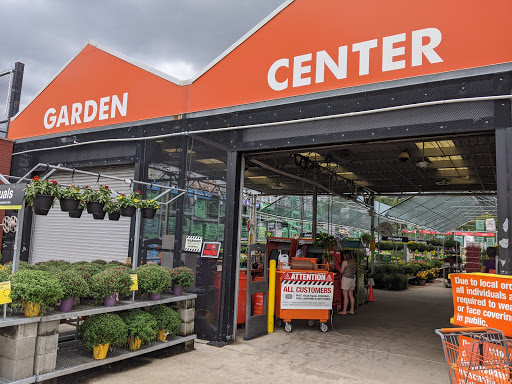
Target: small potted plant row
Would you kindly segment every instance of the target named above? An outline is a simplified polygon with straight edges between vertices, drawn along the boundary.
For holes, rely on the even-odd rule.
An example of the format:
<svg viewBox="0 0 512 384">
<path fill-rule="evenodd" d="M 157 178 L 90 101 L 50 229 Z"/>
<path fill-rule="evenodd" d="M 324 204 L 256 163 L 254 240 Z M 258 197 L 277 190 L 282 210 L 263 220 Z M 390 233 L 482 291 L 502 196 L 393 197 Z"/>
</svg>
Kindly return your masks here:
<svg viewBox="0 0 512 384">
<path fill-rule="evenodd" d="M 166 341 L 167 337 L 174 338 L 177 334 L 181 320 L 179 314 L 172 308 L 165 306 L 155 306 L 146 311 L 139 309 L 130 310 L 119 315 L 110 313 L 104 314 L 93 315 L 86 318 L 79 328 L 79 336 L 83 345 L 87 348 L 93 350 L 93 355 L 94 359 L 104 359 L 107 355 L 109 347 L 120 347 L 127 344 L 130 350 L 138 350 L 142 344 L 148 344 L 155 340 Z"/>
<path fill-rule="evenodd" d="M 95 219 L 103 220 L 108 212 L 110 220 L 118 221 L 120 216 L 133 217 L 137 209 L 141 209 L 142 218 L 152 219 L 159 208 L 158 202 L 151 200 L 146 200 L 142 199 L 141 191 L 138 190 L 128 195 L 124 194 L 119 195 L 116 199 L 112 199 L 112 190 L 106 185 L 100 185 L 98 189 L 94 189 L 88 186 L 81 189 L 77 186 L 73 185 L 61 188 L 55 180 L 48 180 L 35 176 L 26 187 L 26 201 L 29 206 L 33 206 L 36 215 L 47 215 L 50 209 L 54 205 L 55 199 L 59 199 L 62 212 L 68 212 L 70 217 L 76 218 L 80 218 L 84 209 L 87 208 L 87 212 L 93 215 Z"/>
</svg>

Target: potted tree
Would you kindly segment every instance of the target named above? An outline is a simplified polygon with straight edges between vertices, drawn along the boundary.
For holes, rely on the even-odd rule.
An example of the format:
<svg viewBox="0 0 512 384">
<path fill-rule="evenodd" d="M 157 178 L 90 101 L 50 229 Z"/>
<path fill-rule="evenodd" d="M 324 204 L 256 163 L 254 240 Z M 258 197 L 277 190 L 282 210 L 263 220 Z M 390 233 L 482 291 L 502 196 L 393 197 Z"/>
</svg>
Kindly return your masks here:
<svg viewBox="0 0 512 384">
<path fill-rule="evenodd" d="M 60 188 L 58 193 L 60 201 L 60 206 L 62 211 L 67 212 L 75 212 L 79 207 L 80 202 L 81 198 L 81 194 L 79 188 L 74 185 L 70 185 L 72 186 L 64 187 Z"/>
<path fill-rule="evenodd" d="M 323 248 L 322 260 L 327 260 L 328 264 L 330 264 L 333 258 L 329 251 L 336 246 L 336 239 L 331 235 L 325 232 L 317 233 L 313 242 L 313 246 L 317 246 Z"/>
<path fill-rule="evenodd" d="M 134 217 L 136 210 L 139 206 L 142 199 L 141 195 L 141 191 L 137 190 L 129 195 L 122 194 L 117 197 L 120 208 L 120 212 L 121 216 L 130 217 Z"/>
<path fill-rule="evenodd" d="M 184 288 L 188 287 L 192 285 L 194 281 L 194 276 L 193 272 L 190 268 L 182 266 L 184 267 L 179 267 L 173 268 L 170 272 L 172 280 L 173 287 L 172 289 L 173 295 L 181 295 Z"/>
<path fill-rule="evenodd" d="M 82 193 L 83 199 L 86 203 L 87 207 L 87 212 L 91 214 L 95 214 L 99 215 L 103 213 L 103 208 L 105 204 L 109 201 L 112 193 L 108 186 L 100 185 L 98 190 L 95 190 L 88 186 L 85 187 Z"/>
<path fill-rule="evenodd" d="M 163 305 L 155 306 L 149 308 L 149 313 L 153 315 L 156 321 L 157 325 L 158 332 L 157 336 L 157 340 L 162 341 L 166 341 L 167 337 L 172 339 L 178 334 L 179 326 L 181 322 L 181 318 L 177 311 L 167 306 Z"/>
<path fill-rule="evenodd" d="M 127 326 L 118 314 L 106 313 L 88 316 L 79 328 L 79 335 L 85 347 L 93 350 L 93 355 L 94 359 L 104 359 L 108 353 L 109 346 L 120 346 L 126 343 L 128 331 Z"/>
<path fill-rule="evenodd" d="M 114 221 L 118 221 L 120 218 L 120 207 L 118 202 L 117 201 L 113 201 L 111 200 L 105 204 L 104 211 L 108 212 L 108 216 L 109 220 Z"/>
<path fill-rule="evenodd" d="M 149 343 L 157 338 L 157 320 L 149 313 L 139 309 L 135 309 L 121 314 L 121 317 L 127 326 L 128 332 L 128 342 L 130 350 L 138 350 L 142 343 Z"/>
<path fill-rule="evenodd" d="M 151 219 L 155 217 L 156 211 L 160 208 L 159 203 L 152 199 L 153 200 L 142 200 L 140 204 L 142 217 L 146 219 Z"/>
<path fill-rule="evenodd" d="M 12 308 L 24 308 L 24 313 L 26 317 L 31 317 L 38 316 L 41 311 L 43 312 L 47 309 L 54 306 L 57 301 L 63 297 L 64 291 L 58 279 L 48 272 L 39 270 L 21 270 L 11 276 L 11 291 L 10 296 L 12 300 Z"/>
<path fill-rule="evenodd" d="M 98 301 L 103 300 L 105 306 L 116 306 L 117 295 L 125 296 L 129 295 L 131 286 L 132 284 L 129 272 L 124 268 L 110 267 L 92 276 L 90 286 L 92 296 Z"/>
<path fill-rule="evenodd" d="M 60 308 L 59 308 L 61 312 L 67 312 L 71 311 L 75 299 L 76 299 L 88 296 L 89 292 L 89 287 L 86 281 L 77 271 L 72 269 L 62 270 L 57 272 L 56 275 L 60 282 L 63 290 L 63 298 L 60 303 Z"/>
<path fill-rule="evenodd" d="M 151 300 L 156 300 L 160 299 L 160 293 L 166 291 L 171 286 L 172 280 L 167 268 L 159 266 L 156 264 L 146 264 L 137 268 L 136 271 L 139 289 L 143 292 L 148 293 Z"/>
<path fill-rule="evenodd" d="M 37 215 L 47 215 L 54 202 L 55 197 L 57 197 L 59 193 L 58 181 L 42 179 L 38 176 L 34 176 L 25 189 L 27 205 L 34 207 L 34 213 Z"/>
</svg>

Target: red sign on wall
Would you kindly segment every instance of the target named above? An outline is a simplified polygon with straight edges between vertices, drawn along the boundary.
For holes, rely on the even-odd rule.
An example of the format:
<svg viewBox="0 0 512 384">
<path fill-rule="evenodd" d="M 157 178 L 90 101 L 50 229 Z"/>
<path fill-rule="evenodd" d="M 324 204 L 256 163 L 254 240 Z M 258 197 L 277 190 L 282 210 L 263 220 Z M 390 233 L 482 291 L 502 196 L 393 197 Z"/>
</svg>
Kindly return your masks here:
<svg viewBox="0 0 512 384">
<path fill-rule="evenodd" d="M 203 245 L 202 254 L 201 252 L 201 257 L 208 258 L 218 258 L 220 253 L 221 243 L 219 242 L 204 242 Z"/>
</svg>

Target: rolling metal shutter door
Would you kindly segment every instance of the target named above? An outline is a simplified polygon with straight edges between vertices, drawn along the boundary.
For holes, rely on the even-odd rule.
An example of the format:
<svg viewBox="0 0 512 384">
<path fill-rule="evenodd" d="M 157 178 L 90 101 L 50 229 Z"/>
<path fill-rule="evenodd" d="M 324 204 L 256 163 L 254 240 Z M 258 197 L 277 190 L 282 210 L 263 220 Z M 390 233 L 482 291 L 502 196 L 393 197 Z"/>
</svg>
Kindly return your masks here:
<svg viewBox="0 0 512 384">
<path fill-rule="evenodd" d="M 107 214 L 104 220 L 95 220 L 85 209 L 80 219 L 70 218 L 67 212 L 62 212 L 58 200 L 47 216 L 33 215 L 33 227 L 30 263 L 52 260 L 65 260 L 70 262 L 87 261 L 102 259 L 107 261 L 114 260 L 123 261 L 128 255 L 130 227 L 131 218 L 121 217 L 119 221 L 110 221 Z M 131 180 L 134 176 L 134 165 L 126 166 L 103 167 L 83 169 L 92 172 L 96 172 Z M 107 185 L 112 189 L 120 193 L 130 192 L 130 185 L 121 181 L 109 179 L 100 179 L 99 184 Z M 94 188 L 97 187 L 97 176 L 75 174 L 73 184 L 82 187 L 88 185 Z M 71 184 L 71 172 L 55 172 L 50 178 L 64 184 Z"/>
</svg>

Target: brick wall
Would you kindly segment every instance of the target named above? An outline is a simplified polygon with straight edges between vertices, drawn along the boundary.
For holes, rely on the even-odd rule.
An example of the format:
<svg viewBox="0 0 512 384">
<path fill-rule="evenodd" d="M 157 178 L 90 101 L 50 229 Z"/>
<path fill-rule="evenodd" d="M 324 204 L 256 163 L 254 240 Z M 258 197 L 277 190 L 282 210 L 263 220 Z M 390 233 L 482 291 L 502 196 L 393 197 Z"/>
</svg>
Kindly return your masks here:
<svg viewBox="0 0 512 384">
<path fill-rule="evenodd" d="M 8 139 L 0 138 L 0 173 L 6 175 L 10 174 L 11 161 L 12 155 L 12 151 L 14 142 Z M 4 217 L 4 211 L 0 211 L 0 245 L 2 241 L 3 231 L 1 227 L 1 223 Z"/>
</svg>

